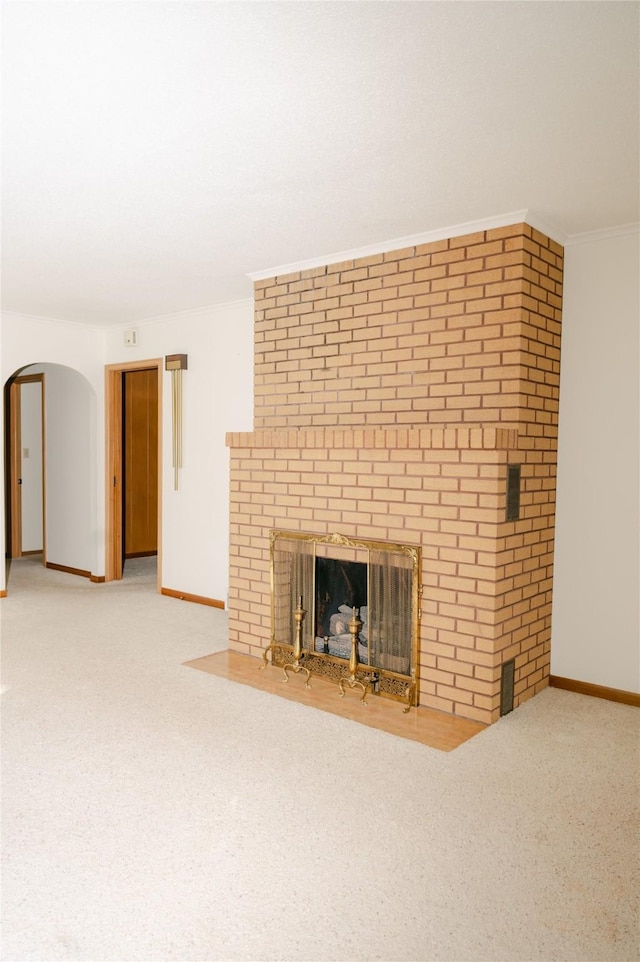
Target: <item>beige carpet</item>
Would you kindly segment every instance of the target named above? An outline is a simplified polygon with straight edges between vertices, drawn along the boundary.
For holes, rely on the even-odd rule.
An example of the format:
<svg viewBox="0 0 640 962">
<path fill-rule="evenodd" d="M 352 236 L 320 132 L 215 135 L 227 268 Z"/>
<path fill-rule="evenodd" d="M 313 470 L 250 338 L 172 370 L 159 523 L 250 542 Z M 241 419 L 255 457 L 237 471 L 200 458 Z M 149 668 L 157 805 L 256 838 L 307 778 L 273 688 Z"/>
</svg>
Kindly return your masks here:
<svg viewBox="0 0 640 962">
<path fill-rule="evenodd" d="M 160 596 L 142 564 L 119 584 L 101 585 L 22 561 L 11 565 L 9 596 L 0 603 L 4 694 L 2 698 L 2 958 L 8 962 L 221 962 L 225 960 L 296 962 L 500 962 L 634 962 L 640 958 L 638 899 L 640 709 L 550 689 L 448 753 L 183 665 L 228 647 L 225 612 Z"/>
</svg>

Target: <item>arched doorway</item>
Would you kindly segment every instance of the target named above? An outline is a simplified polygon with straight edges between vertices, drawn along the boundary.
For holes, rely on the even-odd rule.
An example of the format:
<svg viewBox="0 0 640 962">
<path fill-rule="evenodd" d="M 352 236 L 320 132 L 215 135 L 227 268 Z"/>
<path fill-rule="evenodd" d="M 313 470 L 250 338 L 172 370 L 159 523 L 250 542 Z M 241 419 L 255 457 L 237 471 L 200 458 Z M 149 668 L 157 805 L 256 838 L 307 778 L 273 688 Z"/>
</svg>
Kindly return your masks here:
<svg viewBox="0 0 640 962">
<path fill-rule="evenodd" d="M 4 384 L 5 420 L 5 497 L 6 551 L 7 558 L 17 558 L 40 549 L 46 566 L 102 581 L 103 576 L 98 576 L 95 514 L 97 509 L 95 424 L 96 416 L 96 394 L 89 381 L 75 369 L 59 364 L 34 362 L 15 371 Z M 41 544 L 36 544 L 38 528 L 33 489 L 26 498 L 25 482 L 37 454 L 32 441 L 25 443 L 24 400 L 22 392 L 30 385 L 43 386 L 40 428 L 41 477 L 38 483 L 38 471 L 32 472 L 31 484 L 40 484 L 41 524 Z M 33 439 L 34 431 L 33 417 L 28 429 Z M 34 402 L 32 398 L 28 404 L 33 415 Z M 29 540 L 24 539 L 26 528 Z"/>
</svg>

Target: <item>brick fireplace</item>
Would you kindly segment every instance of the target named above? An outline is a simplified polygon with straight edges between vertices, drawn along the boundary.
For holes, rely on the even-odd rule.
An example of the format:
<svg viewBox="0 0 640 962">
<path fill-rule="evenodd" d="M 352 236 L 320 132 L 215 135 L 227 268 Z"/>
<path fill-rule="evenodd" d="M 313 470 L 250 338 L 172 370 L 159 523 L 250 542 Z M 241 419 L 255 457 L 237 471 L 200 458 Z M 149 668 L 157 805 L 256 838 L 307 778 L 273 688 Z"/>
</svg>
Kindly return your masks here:
<svg viewBox="0 0 640 962">
<path fill-rule="evenodd" d="M 257 656 L 269 645 L 271 635 L 270 530 L 277 529 L 412 544 L 422 548 L 419 704 L 487 723 L 499 718 L 503 665 L 514 660 L 514 707 L 549 683 L 563 258 L 563 248 L 525 223 L 260 280 L 255 285 L 255 431 L 227 435 L 231 456 L 229 643 L 232 650 Z M 517 519 L 507 520 L 508 467 L 520 466 L 520 504 Z"/>
</svg>

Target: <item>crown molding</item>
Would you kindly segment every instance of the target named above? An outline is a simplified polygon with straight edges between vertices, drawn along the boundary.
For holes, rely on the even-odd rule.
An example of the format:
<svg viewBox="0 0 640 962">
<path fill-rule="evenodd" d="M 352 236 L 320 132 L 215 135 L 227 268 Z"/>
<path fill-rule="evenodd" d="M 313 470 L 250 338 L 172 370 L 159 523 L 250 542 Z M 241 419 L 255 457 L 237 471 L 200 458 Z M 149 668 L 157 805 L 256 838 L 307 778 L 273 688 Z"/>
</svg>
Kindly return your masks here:
<svg viewBox="0 0 640 962">
<path fill-rule="evenodd" d="M 442 240 L 513 225 L 521 223 L 525 223 L 563 245 L 567 236 L 556 227 L 545 222 L 530 210 L 521 210 L 463 223 L 418 234 L 401 237 L 358 248 L 320 256 L 305 260 L 252 272 L 247 275 L 253 282 L 323 266 L 436 242 Z"/>
<path fill-rule="evenodd" d="M 17 321 L 23 320 L 40 323 L 53 324 L 68 327 L 72 327 L 84 331 L 91 330 L 102 333 L 106 330 L 104 326 L 92 323 L 69 320 L 41 315 L 37 315 L 21 312 L 9 310 L 2 310 L 1 315 L 3 319 L 13 319 Z"/>
<path fill-rule="evenodd" d="M 151 325 L 157 323 L 201 318 L 215 312 L 246 306 L 253 308 L 253 296 L 226 302 L 214 303 L 202 307 L 139 319 L 135 319 L 117 324 L 107 322 L 99 324 L 69 320 L 8 310 L 1 311 L 1 317 L 9 320 L 34 322 L 59 325 L 65 327 L 71 327 L 85 331 L 92 330 L 103 334 Z"/>
<path fill-rule="evenodd" d="M 640 233 L 640 223 L 636 222 L 609 228 L 569 235 L 565 246 L 572 246 L 604 240 Z"/>
<path fill-rule="evenodd" d="M 158 323 L 203 318 L 211 313 L 249 305 L 253 309 L 254 300 L 252 296 L 224 302 L 218 302 L 196 308 L 160 315 L 130 321 L 117 326 L 110 326 L 109 330 L 124 330 L 134 327 L 141 327 Z"/>
<path fill-rule="evenodd" d="M 567 241 L 568 235 L 555 224 L 539 216 L 533 210 L 526 210 L 525 215 L 524 222 L 560 245 L 564 247 Z"/>
</svg>

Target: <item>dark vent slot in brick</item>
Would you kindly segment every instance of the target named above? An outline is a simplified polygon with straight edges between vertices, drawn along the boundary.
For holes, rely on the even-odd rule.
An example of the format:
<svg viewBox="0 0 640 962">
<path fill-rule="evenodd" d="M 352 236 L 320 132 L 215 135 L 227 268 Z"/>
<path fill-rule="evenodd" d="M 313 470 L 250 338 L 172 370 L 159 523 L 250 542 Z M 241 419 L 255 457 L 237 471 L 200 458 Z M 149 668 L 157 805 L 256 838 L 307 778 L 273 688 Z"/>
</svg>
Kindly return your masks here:
<svg viewBox="0 0 640 962">
<path fill-rule="evenodd" d="M 515 659 L 510 659 L 502 664 L 501 677 L 500 702 L 500 715 L 502 716 L 511 712 L 514 706 L 515 663 Z"/>
<path fill-rule="evenodd" d="M 521 465 L 508 465 L 507 474 L 507 498 L 506 521 L 518 520 L 520 516 Z"/>
</svg>

